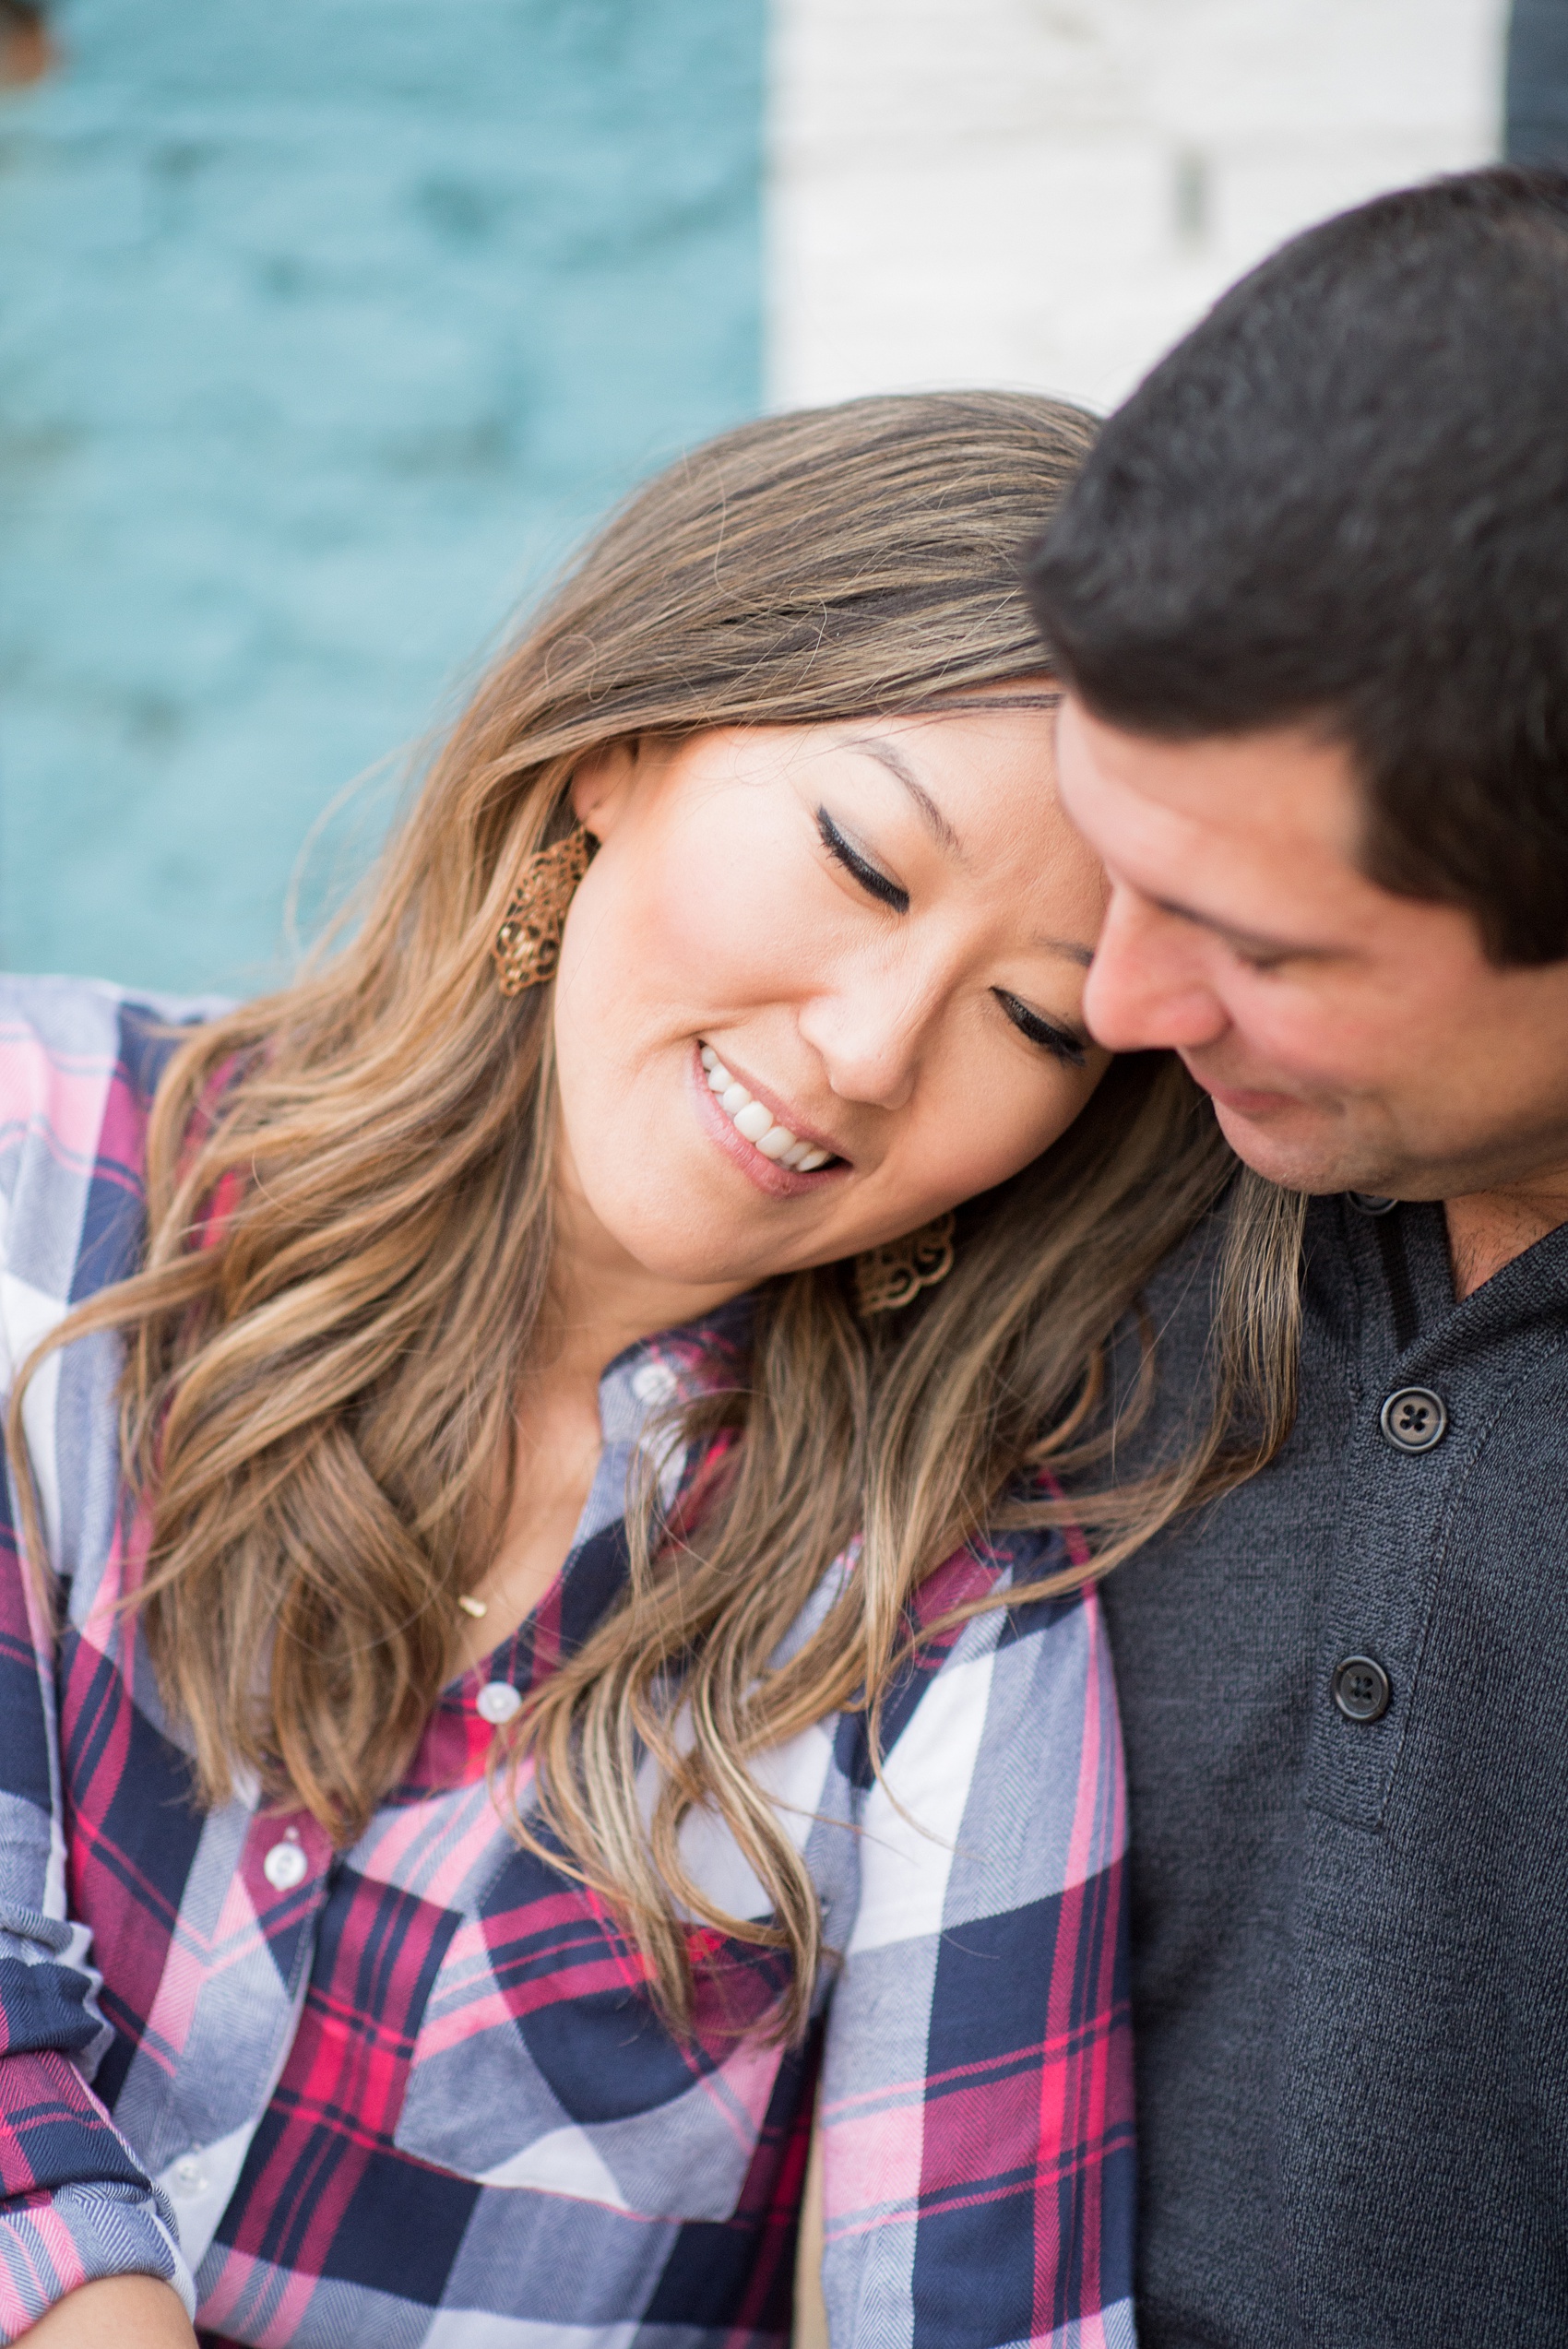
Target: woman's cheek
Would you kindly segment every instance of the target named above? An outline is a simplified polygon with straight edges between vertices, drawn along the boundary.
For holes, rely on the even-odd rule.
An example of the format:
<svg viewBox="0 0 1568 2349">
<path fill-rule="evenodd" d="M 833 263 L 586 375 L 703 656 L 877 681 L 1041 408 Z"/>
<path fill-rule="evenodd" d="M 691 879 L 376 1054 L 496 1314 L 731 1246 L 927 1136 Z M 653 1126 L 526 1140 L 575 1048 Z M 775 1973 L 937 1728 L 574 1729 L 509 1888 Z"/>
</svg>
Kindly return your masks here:
<svg viewBox="0 0 1568 2349">
<path fill-rule="evenodd" d="M 823 945 L 812 911 L 821 884 L 786 838 L 756 828 L 715 825 L 673 839 L 660 858 L 651 912 L 658 943 L 648 942 L 663 969 L 688 981 L 694 1004 L 754 1004 L 774 998 L 793 1001 L 809 957 Z"/>
<path fill-rule="evenodd" d="M 936 1127 L 925 1186 L 932 1197 L 956 1202 L 980 1194 L 1018 1173 L 1059 1139 L 1087 1103 L 1099 1074 L 1061 1067 L 1045 1071 L 1044 1086 L 1020 1081 L 1016 1064 L 997 1069 L 990 1085 L 964 1086 L 932 1121 Z"/>
</svg>

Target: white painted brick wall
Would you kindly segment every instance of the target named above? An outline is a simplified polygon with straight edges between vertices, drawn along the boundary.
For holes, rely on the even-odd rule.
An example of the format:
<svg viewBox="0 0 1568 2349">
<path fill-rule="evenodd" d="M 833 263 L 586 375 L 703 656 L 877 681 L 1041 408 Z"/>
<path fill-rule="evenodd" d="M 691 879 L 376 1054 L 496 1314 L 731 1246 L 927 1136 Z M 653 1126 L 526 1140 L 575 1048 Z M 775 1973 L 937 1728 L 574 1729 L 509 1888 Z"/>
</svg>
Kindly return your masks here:
<svg viewBox="0 0 1568 2349">
<path fill-rule="evenodd" d="M 1385 187 L 1490 158 L 1498 147 L 1504 0 L 774 0 L 770 139 L 770 398 L 781 405 L 920 385 L 986 381 L 1047 388 L 1109 406 L 1237 274 L 1293 230 Z"/>
</svg>

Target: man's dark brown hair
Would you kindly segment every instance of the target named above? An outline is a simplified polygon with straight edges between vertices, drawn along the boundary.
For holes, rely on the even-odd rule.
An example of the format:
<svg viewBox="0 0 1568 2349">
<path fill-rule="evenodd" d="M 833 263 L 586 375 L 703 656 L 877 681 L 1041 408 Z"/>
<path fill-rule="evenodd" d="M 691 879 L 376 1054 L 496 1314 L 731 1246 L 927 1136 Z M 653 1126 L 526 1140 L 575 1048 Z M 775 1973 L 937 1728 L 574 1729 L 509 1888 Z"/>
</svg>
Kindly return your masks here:
<svg viewBox="0 0 1568 2349">
<path fill-rule="evenodd" d="M 1111 724 L 1157 738 L 1189 739 L 1306 724 L 1347 746 L 1366 797 L 1365 871 L 1391 889 L 1469 908 L 1498 963 L 1538 964 L 1568 956 L 1568 174 L 1500 168 L 1458 175 L 1378 199 L 1299 236 L 1234 288 L 1112 417 L 1031 564 L 1032 604 L 1056 664 L 1090 709 Z"/>
</svg>

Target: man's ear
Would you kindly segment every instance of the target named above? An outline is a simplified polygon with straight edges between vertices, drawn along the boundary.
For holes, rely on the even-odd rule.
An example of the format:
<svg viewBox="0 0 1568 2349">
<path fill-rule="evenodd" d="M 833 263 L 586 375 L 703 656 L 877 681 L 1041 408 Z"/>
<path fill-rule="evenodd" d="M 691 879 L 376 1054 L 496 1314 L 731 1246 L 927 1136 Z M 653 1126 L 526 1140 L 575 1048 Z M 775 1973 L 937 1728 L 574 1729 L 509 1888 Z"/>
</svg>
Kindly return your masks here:
<svg viewBox="0 0 1568 2349">
<path fill-rule="evenodd" d="M 639 745 L 624 740 L 587 754 L 575 770 L 570 788 L 571 803 L 578 821 L 600 842 L 609 837 L 631 797 L 639 766 Z"/>
</svg>

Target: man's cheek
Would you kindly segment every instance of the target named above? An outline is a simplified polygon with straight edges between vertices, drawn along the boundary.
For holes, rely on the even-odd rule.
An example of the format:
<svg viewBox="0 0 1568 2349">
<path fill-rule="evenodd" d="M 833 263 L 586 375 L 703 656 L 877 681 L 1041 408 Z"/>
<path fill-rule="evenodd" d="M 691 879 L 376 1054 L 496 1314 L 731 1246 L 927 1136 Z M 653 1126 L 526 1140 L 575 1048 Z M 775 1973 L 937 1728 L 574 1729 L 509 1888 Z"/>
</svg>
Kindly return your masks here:
<svg viewBox="0 0 1568 2349">
<path fill-rule="evenodd" d="M 1265 991 L 1261 988 L 1235 991 L 1228 1006 L 1234 1031 L 1253 1055 L 1310 1084 L 1314 1078 L 1330 1084 L 1361 1057 L 1362 1046 L 1356 1024 L 1336 1014 L 1334 1006 L 1311 991 L 1280 986 Z"/>
</svg>

